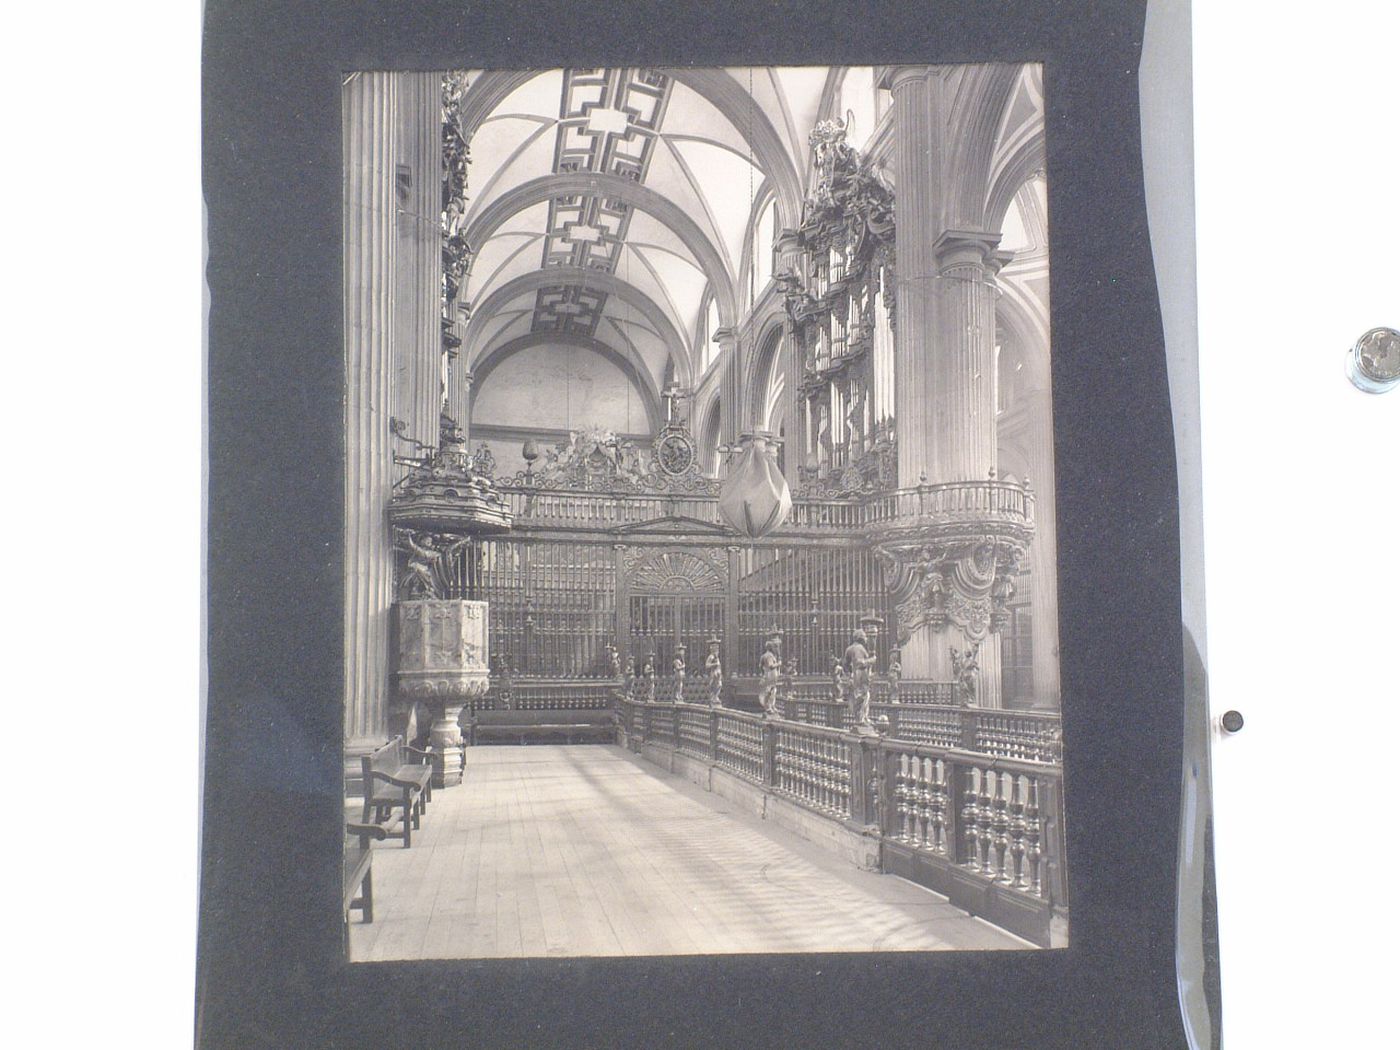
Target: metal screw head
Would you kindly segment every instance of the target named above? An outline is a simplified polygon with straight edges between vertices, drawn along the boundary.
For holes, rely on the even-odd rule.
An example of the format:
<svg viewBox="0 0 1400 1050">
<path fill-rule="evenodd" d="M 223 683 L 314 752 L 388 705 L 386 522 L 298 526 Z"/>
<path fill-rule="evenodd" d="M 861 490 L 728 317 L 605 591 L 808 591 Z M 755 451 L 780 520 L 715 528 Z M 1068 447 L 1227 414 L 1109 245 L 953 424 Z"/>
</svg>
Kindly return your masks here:
<svg viewBox="0 0 1400 1050">
<path fill-rule="evenodd" d="M 1361 390 L 1372 393 L 1382 393 L 1400 385 L 1400 331 L 1386 327 L 1378 327 L 1368 331 L 1359 338 L 1350 352 L 1347 361 L 1347 373 L 1352 383 Z"/>
<path fill-rule="evenodd" d="M 1244 722 L 1243 714 L 1236 710 L 1229 710 L 1222 715 L 1221 720 L 1222 729 L 1231 734 L 1239 732 L 1243 728 Z"/>
</svg>

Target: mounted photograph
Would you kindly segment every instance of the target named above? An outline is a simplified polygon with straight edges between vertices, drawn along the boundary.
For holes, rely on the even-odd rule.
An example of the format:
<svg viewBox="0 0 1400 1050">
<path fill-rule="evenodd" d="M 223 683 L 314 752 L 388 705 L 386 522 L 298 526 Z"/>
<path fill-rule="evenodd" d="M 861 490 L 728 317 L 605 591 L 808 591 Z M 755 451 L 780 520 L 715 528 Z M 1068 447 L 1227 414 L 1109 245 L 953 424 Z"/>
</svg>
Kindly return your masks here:
<svg viewBox="0 0 1400 1050">
<path fill-rule="evenodd" d="M 1037 63 L 821 67 L 511 69 L 347 73 L 342 77 L 344 325 L 344 934 L 349 961 L 1043 949 L 1071 943 L 1065 820 L 1058 623 L 1050 275 L 1054 226 L 1047 209 L 1044 77 Z"/>
</svg>

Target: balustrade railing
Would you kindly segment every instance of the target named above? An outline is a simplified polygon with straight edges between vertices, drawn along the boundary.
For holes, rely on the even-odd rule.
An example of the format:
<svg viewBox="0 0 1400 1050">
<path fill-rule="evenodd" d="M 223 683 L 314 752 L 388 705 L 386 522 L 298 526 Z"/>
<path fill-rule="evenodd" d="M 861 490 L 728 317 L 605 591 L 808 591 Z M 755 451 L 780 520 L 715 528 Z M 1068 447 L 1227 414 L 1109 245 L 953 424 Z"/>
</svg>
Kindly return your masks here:
<svg viewBox="0 0 1400 1050">
<path fill-rule="evenodd" d="M 762 783 L 764 779 L 764 735 L 761 722 L 750 717 L 733 712 L 718 710 L 714 714 L 717 725 L 715 759 L 718 765 L 753 783 Z"/>
<path fill-rule="evenodd" d="M 710 758 L 712 754 L 712 720 L 707 709 L 693 709 L 686 706 L 677 706 L 675 715 L 676 719 L 677 748 L 680 752 L 700 758 Z"/>
<path fill-rule="evenodd" d="M 781 798 L 882 841 L 880 867 L 926 883 L 966 907 L 1041 943 L 1050 943 L 1053 914 L 1063 916 L 1067 908 L 1061 767 L 1044 755 L 982 754 L 960 745 L 970 734 L 1005 752 L 1037 750 L 1026 743 L 1058 720 L 1045 714 L 888 705 L 892 709 L 937 718 L 926 723 L 944 742 L 921 743 L 699 705 L 638 702 L 618 696 L 619 725 L 634 748 L 649 742 L 708 763 Z"/>
<path fill-rule="evenodd" d="M 1032 490 L 1024 485 L 988 479 L 980 481 L 938 483 L 899 489 L 872 497 L 864 506 L 864 524 L 868 526 L 930 521 L 1001 520 L 1018 524 L 1030 524 L 1034 515 L 1034 496 Z"/>
<path fill-rule="evenodd" d="M 919 523 L 998 520 L 1025 525 L 1033 521 L 1034 493 L 1023 485 L 989 479 L 980 481 L 927 484 L 875 494 L 859 499 L 795 500 L 789 518 L 778 530 L 851 532 L 904 523 Z M 609 529 L 681 516 L 712 525 L 722 525 L 717 496 L 710 493 L 666 494 L 593 492 L 506 486 L 501 489 L 517 529 L 535 527 L 588 531 Z"/>
<path fill-rule="evenodd" d="M 851 745 L 846 736 L 809 726 L 787 724 L 777 727 L 774 758 L 775 778 L 774 787 L 778 792 L 822 813 L 848 818 L 852 815 L 851 802 L 852 788 Z"/>
</svg>

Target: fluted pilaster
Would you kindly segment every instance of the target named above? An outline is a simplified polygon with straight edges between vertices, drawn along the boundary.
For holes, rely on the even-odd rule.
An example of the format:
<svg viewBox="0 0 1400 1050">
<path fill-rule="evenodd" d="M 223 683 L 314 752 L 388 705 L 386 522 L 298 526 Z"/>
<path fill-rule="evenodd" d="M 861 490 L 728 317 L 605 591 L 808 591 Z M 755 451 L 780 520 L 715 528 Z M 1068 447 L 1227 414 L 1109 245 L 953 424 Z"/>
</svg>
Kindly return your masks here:
<svg viewBox="0 0 1400 1050">
<path fill-rule="evenodd" d="M 382 741 L 387 721 L 389 611 L 392 599 L 393 551 L 386 517 L 393 452 L 388 421 L 393 411 L 392 379 L 395 294 L 394 267 L 396 250 L 395 145 L 396 76 L 390 73 L 355 73 L 343 88 L 344 214 L 344 325 L 346 345 L 347 463 L 345 485 L 345 736 L 349 750 Z"/>
<path fill-rule="evenodd" d="M 441 272 L 441 74 L 416 72 L 397 74 L 396 99 L 397 256 L 395 266 L 395 414 L 408 423 L 408 432 L 423 444 L 436 445 L 443 392 L 440 304 Z"/>
</svg>

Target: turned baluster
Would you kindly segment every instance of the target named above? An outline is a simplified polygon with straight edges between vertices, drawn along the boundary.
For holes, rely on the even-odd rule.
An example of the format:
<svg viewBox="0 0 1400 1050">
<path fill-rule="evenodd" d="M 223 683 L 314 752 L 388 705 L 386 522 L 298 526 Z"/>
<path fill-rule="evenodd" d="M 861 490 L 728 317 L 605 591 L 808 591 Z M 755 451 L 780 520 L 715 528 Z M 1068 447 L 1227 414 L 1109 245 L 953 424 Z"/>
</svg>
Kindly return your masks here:
<svg viewBox="0 0 1400 1050">
<path fill-rule="evenodd" d="M 928 777 L 931 787 L 932 847 L 936 853 L 947 855 L 948 851 L 945 810 L 947 805 L 946 767 L 942 760 L 935 761 L 926 759 Z"/>
<path fill-rule="evenodd" d="M 993 823 L 994 841 L 997 858 L 996 869 L 996 881 L 1007 885 L 1013 881 L 1009 872 L 1009 852 L 1010 842 L 1009 831 L 1010 821 L 1008 806 L 1009 774 L 994 773 L 994 808 Z"/>
<path fill-rule="evenodd" d="M 1039 797 L 1039 779 L 1033 776 L 1029 781 L 1029 791 L 1025 811 L 1027 846 L 1026 854 L 1032 892 L 1037 896 L 1043 896 L 1041 865 L 1042 852 L 1041 843 L 1041 827 Z"/>
<path fill-rule="evenodd" d="M 1024 798 L 1026 778 L 1017 775 L 1012 782 L 1012 794 L 1010 808 L 1010 823 L 1011 851 L 1013 863 L 1013 884 L 1015 888 L 1023 890 L 1027 888 L 1024 865 L 1026 827 Z"/>
<path fill-rule="evenodd" d="M 961 814 L 963 822 L 966 854 L 964 864 L 974 871 L 979 870 L 981 865 L 978 855 L 979 831 L 979 815 L 980 771 L 970 767 L 967 771 L 967 781 Z"/>
<path fill-rule="evenodd" d="M 994 817 L 994 786 L 996 774 L 990 771 L 984 771 L 979 778 L 981 787 L 979 799 L 979 839 L 982 861 L 981 872 L 984 876 L 995 877 L 994 852 L 995 833 L 993 825 Z"/>
<path fill-rule="evenodd" d="M 828 811 L 832 809 L 834 787 L 830 757 L 830 743 L 824 739 L 819 739 L 815 745 L 816 769 L 816 803 L 819 809 Z"/>
<path fill-rule="evenodd" d="M 910 798 L 913 781 L 910 769 L 910 756 L 901 754 L 896 778 L 896 808 L 900 821 L 900 841 L 911 842 L 913 826 L 912 811 Z"/>
<path fill-rule="evenodd" d="M 914 836 L 914 847 L 922 849 L 927 847 L 929 828 L 929 793 L 922 760 L 915 756 L 913 760 L 913 772 L 915 783 L 913 803 L 915 811 Z"/>
<path fill-rule="evenodd" d="M 924 759 L 914 755 L 911 767 L 914 784 L 912 803 L 915 815 L 914 828 L 914 844 L 917 849 L 928 848 L 930 832 L 930 794 Z"/>
</svg>

